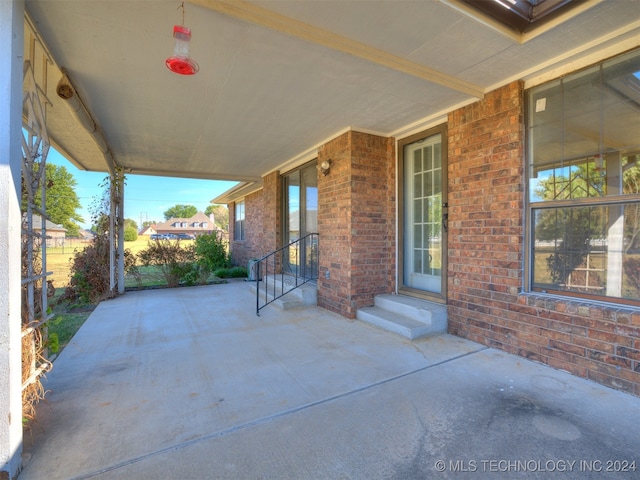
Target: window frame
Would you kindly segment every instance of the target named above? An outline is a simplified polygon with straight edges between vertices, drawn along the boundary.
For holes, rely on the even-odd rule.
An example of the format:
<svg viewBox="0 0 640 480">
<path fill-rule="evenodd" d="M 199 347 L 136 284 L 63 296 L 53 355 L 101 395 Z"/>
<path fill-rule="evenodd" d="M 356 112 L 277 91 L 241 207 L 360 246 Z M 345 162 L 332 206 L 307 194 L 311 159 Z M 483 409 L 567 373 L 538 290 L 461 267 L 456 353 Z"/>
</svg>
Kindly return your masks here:
<svg viewBox="0 0 640 480">
<path fill-rule="evenodd" d="M 563 297 L 577 298 L 614 304 L 640 306 L 640 299 L 631 299 L 622 297 L 608 296 L 606 291 L 602 294 L 588 293 L 589 285 L 585 285 L 586 292 L 580 292 L 535 286 L 534 249 L 536 224 L 535 213 L 542 210 L 549 209 L 560 212 L 568 207 L 572 208 L 591 207 L 602 207 L 606 209 L 624 204 L 640 205 L 640 192 L 626 194 L 619 192 L 610 195 L 606 193 L 600 196 L 592 196 L 566 199 L 560 198 L 534 201 L 532 197 L 532 178 L 537 178 L 533 171 L 546 171 L 539 167 L 548 167 L 548 171 L 557 168 L 567 168 L 577 165 L 587 165 L 593 156 L 588 154 L 579 159 L 566 159 L 558 158 L 557 162 L 534 164 L 534 152 L 532 110 L 534 101 L 533 94 L 555 83 L 563 89 L 563 82 L 574 80 L 583 72 L 597 67 L 601 79 L 604 77 L 607 65 L 616 66 L 616 60 L 630 54 L 635 56 L 634 60 L 640 58 L 640 49 L 626 52 L 598 63 L 537 86 L 526 91 L 525 112 L 526 125 L 525 146 L 526 157 L 525 180 L 525 223 L 526 227 L 524 265 L 524 280 L 525 291 L 551 294 Z M 601 145 L 607 125 L 603 120 L 597 133 L 600 137 Z M 619 174 L 624 175 L 624 166 L 622 165 L 623 151 L 618 149 L 619 159 Z M 601 146 L 599 152 L 593 152 L 596 157 L 604 158 L 606 154 Z M 627 158 L 635 154 L 638 163 L 638 157 L 634 150 L 626 153 Z M 611 254 L 605 249 L 606 257 Z M 595 252 L 591 248 L 587 252 Z M 563 148 L 567 145 L 562 143 Z M 621 264 L 620 269 L 624 270 Z"/>
<path fill-rule="evenodd" d="M 244 241 L 245 239 L 246 228 L 245 224 L 246 212 L 244 199 L 235 203 L 234 208 L 234 241 Z"/>
</svg>

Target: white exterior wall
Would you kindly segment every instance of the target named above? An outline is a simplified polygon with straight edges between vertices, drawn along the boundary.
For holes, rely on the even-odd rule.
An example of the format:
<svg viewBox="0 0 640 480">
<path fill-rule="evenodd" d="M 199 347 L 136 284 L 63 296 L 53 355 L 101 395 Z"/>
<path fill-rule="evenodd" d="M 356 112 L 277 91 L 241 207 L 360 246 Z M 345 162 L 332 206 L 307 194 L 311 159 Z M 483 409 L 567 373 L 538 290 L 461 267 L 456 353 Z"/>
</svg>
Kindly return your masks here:
<svg viewBox="0 0 640 480">
<path fill-rule="evenodd" d="M 21 172 L 22 98 L 24 16 L 24 0 L 0 0 L 0 66 L 0 152 L 0 478 L 14 478 L 18 473 L 21 463 L 20 458 L 22 446 L 21 363 L 21 246 L 21 227 L 19 197 Z"/>
</svg>

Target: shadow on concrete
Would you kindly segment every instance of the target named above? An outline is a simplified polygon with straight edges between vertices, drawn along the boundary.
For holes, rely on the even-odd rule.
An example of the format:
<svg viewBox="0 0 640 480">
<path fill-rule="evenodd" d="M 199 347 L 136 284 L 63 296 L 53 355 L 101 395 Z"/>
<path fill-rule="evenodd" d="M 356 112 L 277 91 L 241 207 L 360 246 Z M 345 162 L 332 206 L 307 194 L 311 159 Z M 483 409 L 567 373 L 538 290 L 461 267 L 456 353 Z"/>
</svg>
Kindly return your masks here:
<svg viewBox="0 0 640 480">
<path fill-rule="evenodd" d="M 258 318 L 254 312 L 255 300 L 244 282 L 220 285 L 135 292 L 101 303 L 60 356 L 46 382 L 47 400 L 40 404 L 33 436 L 25 435 L 24 468 L 19 479 L 282 479 L 352 479 L 502 478 L 602 478 L 638 478 L 640 470 L 640 399 L 457 337 L 445 335 L 412 342 L 318 308 L 282 312 L 268 306 Z"/>
</svg>

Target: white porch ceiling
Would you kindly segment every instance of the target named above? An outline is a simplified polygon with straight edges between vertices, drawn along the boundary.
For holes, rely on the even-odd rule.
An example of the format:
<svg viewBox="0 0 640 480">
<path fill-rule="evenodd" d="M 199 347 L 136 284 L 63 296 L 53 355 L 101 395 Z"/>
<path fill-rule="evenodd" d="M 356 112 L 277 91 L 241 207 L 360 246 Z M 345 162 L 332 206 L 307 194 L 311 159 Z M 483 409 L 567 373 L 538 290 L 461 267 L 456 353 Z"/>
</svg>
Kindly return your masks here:
<svg viewBox="0 0 640 480">
<path fill-rule="evenodd" d="M 190 77 L 179 76 L 166 69 L 164 59 L 173 54 L 172 25 L 182 23 L 181 0 L 120 1 L 116 0 L 26 0 L 27 14 L 56 67 L 64 68 L 90 113 L 103 132 L 116 164 L 138 174 L 259 182 L 262 175 L 303 155 L 315 146 L 347 128 L 392 135 L 447 111 L 513 79 L 531 77 L 615 45 L 640 45 L 640 2 L 627 0 L 590 1 L 591 8 L 523 43 L 453 8 L 456 0 L 392 1 L 344 1 L 270 0 L 249 2 L 204 0 L 185 2 L 185 26 L 192 29 L 191 56 L 200 64 L 200 73 Z M 108 172 L 108 164 L 102 152 L 54 92 L 61 72 L 49 67 L 46 91 L 51 105 L 47 112 L 49 134 L 57 148 L 81 169 Z"/>
</svg>

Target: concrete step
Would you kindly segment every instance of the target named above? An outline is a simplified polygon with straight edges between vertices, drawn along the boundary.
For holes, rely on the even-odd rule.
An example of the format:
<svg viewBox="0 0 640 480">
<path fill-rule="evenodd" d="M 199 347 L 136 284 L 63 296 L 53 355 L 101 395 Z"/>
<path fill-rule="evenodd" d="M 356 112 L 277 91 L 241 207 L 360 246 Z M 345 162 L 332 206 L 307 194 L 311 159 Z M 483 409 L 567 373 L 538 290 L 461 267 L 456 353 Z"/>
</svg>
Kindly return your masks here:
<svg viewBox="0 0 640 480">
<path fill-rule="evenodd" d="M 357 319 L 367 323 L 413 340 L 423 337 L 447 332 L 447 309 L 445 305 L 400 295 L 377 295 L 374 300 L 374 306 L 361 308 L 357 311 Z"/>
<path fill-rule="evenodd" d="M 261 304 L 272 301 L 275 296 L 283 295 L 271 304 L 283 310 L 317 305 L 317 287 L 315 282 L 308 282 L 304 284 L 300 284 L 301 280 L 299 278 L 297 286 L 295 277 L 292 277 L 276 275 L 263 278 L 259 283 Z M 256 282 L 252 281 L 249 287 L 252 293 L 256 295 Z"/>
</svg>

